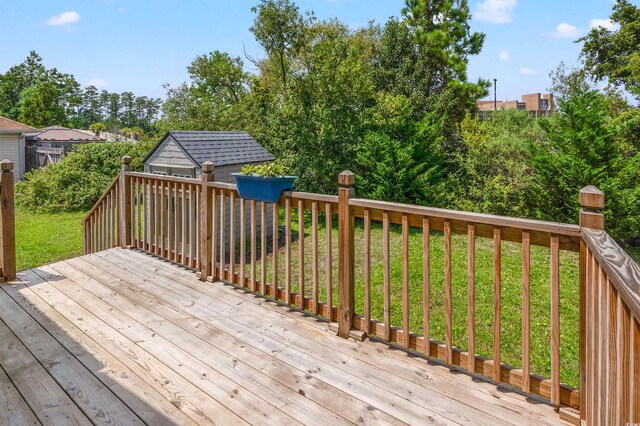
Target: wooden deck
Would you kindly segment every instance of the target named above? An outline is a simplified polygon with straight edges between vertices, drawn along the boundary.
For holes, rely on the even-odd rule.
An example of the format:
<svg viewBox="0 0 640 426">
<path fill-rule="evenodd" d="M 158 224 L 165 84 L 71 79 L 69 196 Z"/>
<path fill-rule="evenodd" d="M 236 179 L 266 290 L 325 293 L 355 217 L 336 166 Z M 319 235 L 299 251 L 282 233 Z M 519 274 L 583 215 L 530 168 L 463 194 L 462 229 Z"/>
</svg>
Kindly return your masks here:
<svg viewBox="0 0 640 426">
<path fill-rule="evenodd" d="M 193 272 L 137 251 L 113 249 L 18 273 L 18 280 L 0 286 L 0 424 L 244 424 L 337 424 L 358 423 L 381 424 L 562 424 L 556 412 L 548 405 L 491 384 L 374 341 L 357 342 L 338 338 L 326 323 L 222 283 L 201 283 Z"/>
</svg>

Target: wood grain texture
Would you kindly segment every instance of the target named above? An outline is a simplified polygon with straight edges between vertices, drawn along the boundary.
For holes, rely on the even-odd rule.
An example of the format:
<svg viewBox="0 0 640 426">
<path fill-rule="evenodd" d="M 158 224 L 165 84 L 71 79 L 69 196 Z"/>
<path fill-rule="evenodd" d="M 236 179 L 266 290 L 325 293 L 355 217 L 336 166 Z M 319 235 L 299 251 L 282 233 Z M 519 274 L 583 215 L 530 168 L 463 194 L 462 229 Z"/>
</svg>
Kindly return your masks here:
<svg viewBox="0 0 640 426">
<path fill-rule="evenodd" d="M 451 223 L 449 220 L 445 220 L 444 227 L 444 281 L 445 303 L 445 343 L 447 351 L 446 363 L 452 364 L 453 360 L 453 347 L 452 336 L 453 332 L 452 313 L 452 265 L 451 242 Z"/>
<path fill-rule="evenodd" d="M 402 230 L 402 312 L 403 322 L 404 346 L 409 349 L 410 339 L 409 325 L 410 317 L 409 274 L 409 230 L 408 219 L 405 214 L 403 217 Z"/>
<path fill-rule="evenodd" d="M 363 239 L 364 249 L 363 262 L 364 310 L 364 316 L 365 326 L 364 331 L 369 335 L 371 331 L 371 273 L 370 269 L 371 263 L 371 224 L 369 210 L 365 209 L 364 216 L 364 232 Z"/>
<path fill-rule="evenodd" d="M 468 247 L 467 262 L 467 301 L 468 317 L 467 321 L 468 337 L 468 359 L 467 370 L 471 373 L 475 372 L 475 294 L 475 226 L 472 224 L 468 224 L 468 236 L 467 243 Z"/>
<path fill-rule="evenodd" d="M 522 251 L 522 365 L 523 373 L 522 388 L 523 392 L 530 393 L 530 303 L 530 238 L 528 232 L 523 232 Z"/>
<path fill-rule="evenodd" d="M 493 282 L 494 286 L 493 303 L 493 362 L 494 368 L 493 375 L 493 379 L 496 383 L 501 381 L 500 367 L 501 363 L 500 355 L 501 343 L 501 228 L 494 228 L 493 237 Z"/>
<path fill-rule="evenodd" d="M 559 241 L 556 236 L 552 236 L 550 244 L 551 250 L 550 270 L 551 282 L 551 375 L 552 385 L 551 400 L 553 404 L 560 405 L 560 286 Z"/>
<path fill-rule="evenodd" d="M 423 218 L 422 225 L 422 235 L 423 263 L 422 267 L 423 303 L 423 340 L 429 344 L 423 345 L 423 352 L 425 356 L 431 356 L 430 333 L 430 224 L 428 218 Z"/>
<path fill-rule="evenodd" d="M 327 317 L 329 321 L 334 321 L 333 311 L 334 313 L 333 304 L 333 249 L 332 245 L 333 225 L 333 213 L 331 204 L 327 203 L 325 206 L 325 226 L 326 232 L 325 241 L 326 245 L 325 250 L 326 283 L 326 292 L 327 296 L 326 305 L 329 307 Z"/>
<path fill-rule="evenodd" d="M 385 211 L 383 214 L 383 270 L 384 268 L 383 277 L 383 307 L 384 339 L 389 341 L 391 338 L 391 293 L 390 270 L 390 229 L 389 224 L 388 215 Z"/>
</svg>

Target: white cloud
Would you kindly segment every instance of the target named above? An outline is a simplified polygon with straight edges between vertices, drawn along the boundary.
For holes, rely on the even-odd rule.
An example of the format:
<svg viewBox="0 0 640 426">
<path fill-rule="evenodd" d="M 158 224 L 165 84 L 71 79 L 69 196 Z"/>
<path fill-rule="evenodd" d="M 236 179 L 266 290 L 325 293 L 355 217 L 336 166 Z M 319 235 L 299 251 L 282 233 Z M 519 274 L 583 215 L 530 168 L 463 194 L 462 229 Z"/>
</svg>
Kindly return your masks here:
<svg viewBox="0 0 640 426">
<path fill-rule="evenodd" d="M 609 30 L 613 30 L 616 28 L 616 24 L 615 24 L 609 19 L 592 19 L 589 23 L 590 28 L 593 29 L 599 27 L 601 27 Z"/>
<path fill-rule="evenodd" d="M 510 54 L 507 50 L 503 50 L 499 53 L 498 57 L 500 61 L 506 61 L 510 60 Z"/>
<path fill-rule="evenodd" d="M 68 11 L 62 13 L 58 15 L 52 16 L 46 20 L 48 25 L 55 26 L 65 25 L 77 22 L 80 20 L 80 16 L 77 12 L 73 11 Z"/>
<path fill-rule="evenodd" d="M 539 72 L 535 69 L 527 68 L 521 68 L 520 67 L 519 72 L 521 75 L 530 76 L 535 75 Z"/>
<path fill-rule="evenodd" d="M 570 38 L 574 39 L 580 36 L 580 30 L 576 26 L 566 23 L 561 23 L 556 27 L 556 31 L 550 35 L 555 38 Z"/>
<path fill-rule="evenodd" d="M 473 14 L 473 18 L 478 20 L 485 21 L 492 23 L 508 23 L 512 21 L 512 13 L 517 5 L 517 0 L 484 0 L 482 3 L 478 4 L 474 13 Z"/>
<path fill-rule="evenodd" d="M 97 88 L 98 89 L 103 89 L 107 87 L 108 85 L 108 81 L 98 78 L 93 78 L 87 82 L 85 86 L 93 86 Z"/>
</svg>

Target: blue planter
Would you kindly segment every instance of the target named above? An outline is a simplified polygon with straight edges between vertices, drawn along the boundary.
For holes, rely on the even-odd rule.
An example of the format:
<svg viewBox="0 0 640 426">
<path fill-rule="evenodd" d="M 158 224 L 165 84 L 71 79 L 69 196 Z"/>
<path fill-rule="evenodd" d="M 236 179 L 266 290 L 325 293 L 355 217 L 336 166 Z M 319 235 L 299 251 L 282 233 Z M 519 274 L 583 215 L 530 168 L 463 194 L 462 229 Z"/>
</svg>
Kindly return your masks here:
<svg viewBox="0 0 640 426">
<path fill-rule="evenodd" d="M 265 178 L 255 175 L 246 175 L 239 173 L 232 173 L 236 180 L 239 196 L 245 199 L 275 203 L 279 200 L 281 193 L 286 190 L 292 190 L 296 176 L 267 177 Z"/>
</svg>

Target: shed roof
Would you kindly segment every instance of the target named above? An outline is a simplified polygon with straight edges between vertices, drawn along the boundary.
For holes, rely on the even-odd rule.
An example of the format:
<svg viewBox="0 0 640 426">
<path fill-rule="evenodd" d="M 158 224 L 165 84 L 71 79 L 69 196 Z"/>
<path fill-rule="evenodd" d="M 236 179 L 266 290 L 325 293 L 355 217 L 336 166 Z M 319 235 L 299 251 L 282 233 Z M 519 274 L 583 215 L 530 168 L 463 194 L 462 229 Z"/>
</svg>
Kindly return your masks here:
<svg viewBox="0 0 640 426">
<path fill-rule="evenodd" d="M 206 161 L 210 161 L 216 166 L 272 161 L 276 158 L 246 132 L 210 131 L 184 131 L 170 130 L 158 143 L 145 159 L 145 162 L 170 134 L 173 138 L 192 159 L 200 165 Z"/>
<path fill-rule="evenodd" d="M 33 141 L 51 141 L 74 142 L 98 142 L 104 140 L 100 138 L 86 133 L 82 131 L 76 130 L 61 126 L 50 126 L 39 131 L 33 132 L 29 132 L 27 135 L 27 139 Z"/>
<path fill-rule="evenodd" d="M 0 116 L 0 131 L 12 131 L 14 130 L 19 132 L 26 131 L 33 131 L 38 130 L 32 127 L 16 121 L 2 116 Z"/>
</svg>

